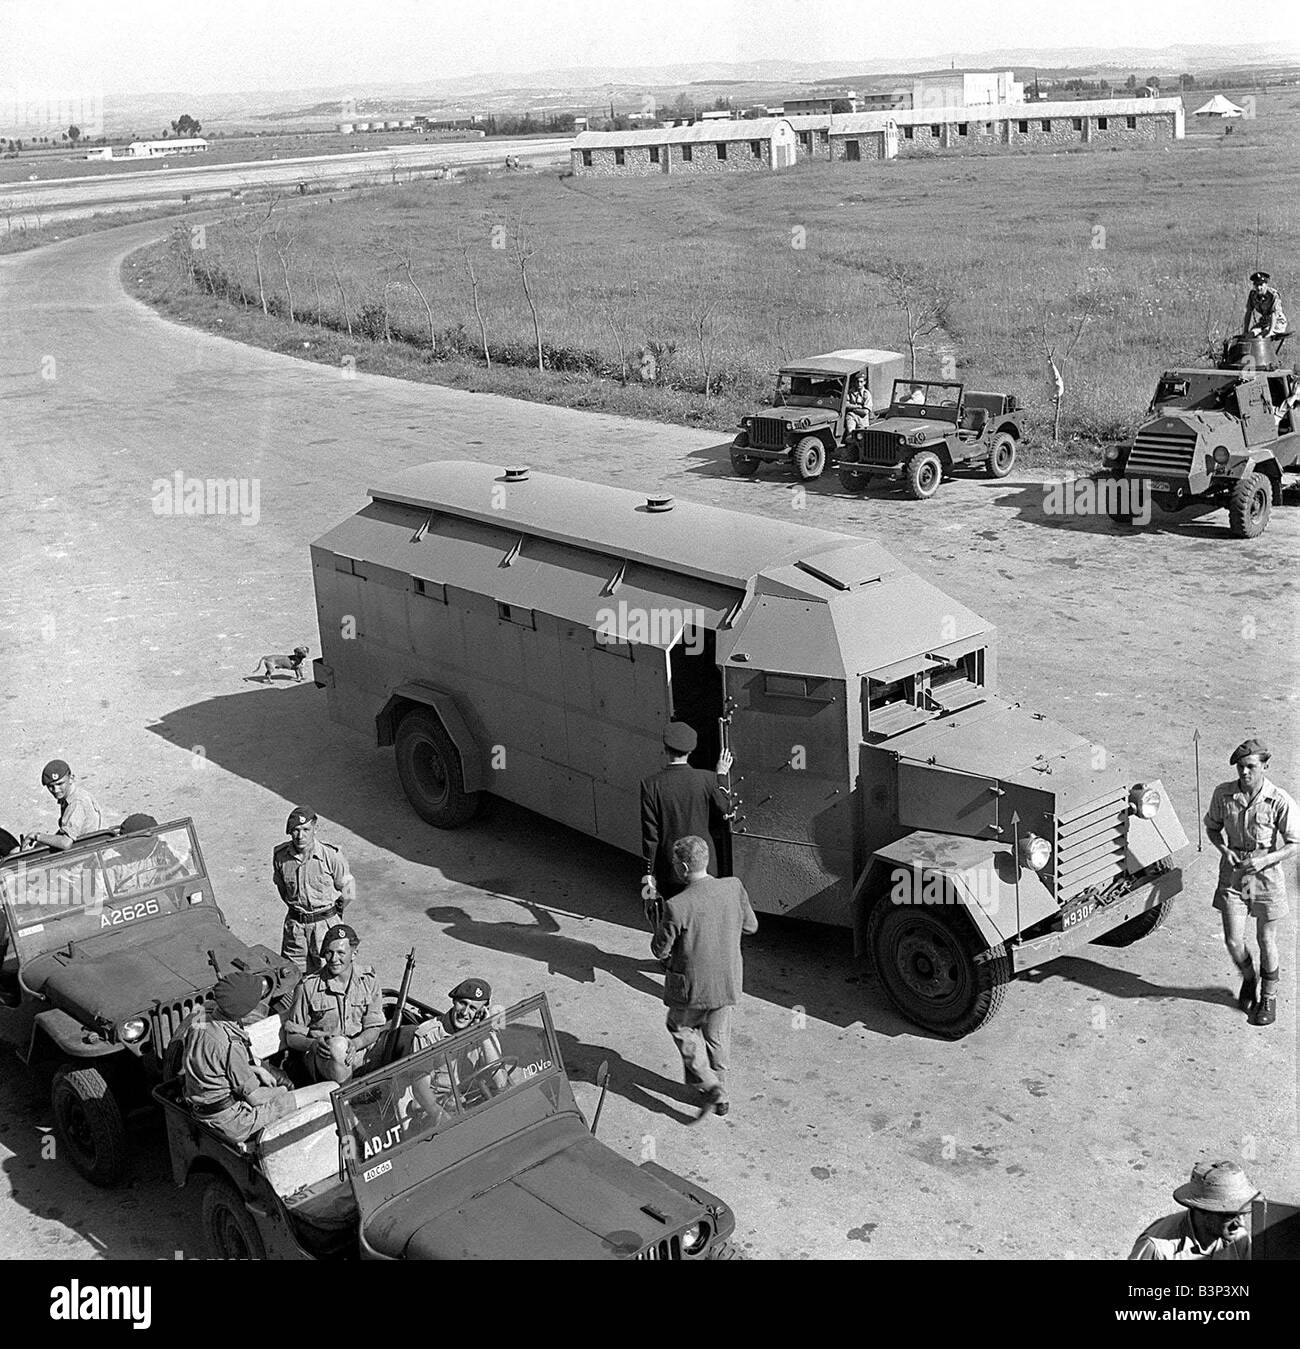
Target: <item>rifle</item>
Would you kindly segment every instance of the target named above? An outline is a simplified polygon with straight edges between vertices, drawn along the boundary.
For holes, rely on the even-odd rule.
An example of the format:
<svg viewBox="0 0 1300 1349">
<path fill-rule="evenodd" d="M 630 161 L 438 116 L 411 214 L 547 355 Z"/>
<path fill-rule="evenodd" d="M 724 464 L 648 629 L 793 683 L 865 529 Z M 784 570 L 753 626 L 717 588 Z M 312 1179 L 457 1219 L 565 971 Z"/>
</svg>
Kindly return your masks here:
<svg viewBox="0 0 1300 1349">
<path fill-rule="evenodd" d="M 409 991 L 416 960 L 415 948 L 413 946 L 406 957 L 404 972 L 397 1000 L 387 1028 L 384 1049 L 380 1058 L 381 1064 L 389 1064 L 396 1055 L 397 1039 L 402 1018 L 409 996 Z"/>
</svg>

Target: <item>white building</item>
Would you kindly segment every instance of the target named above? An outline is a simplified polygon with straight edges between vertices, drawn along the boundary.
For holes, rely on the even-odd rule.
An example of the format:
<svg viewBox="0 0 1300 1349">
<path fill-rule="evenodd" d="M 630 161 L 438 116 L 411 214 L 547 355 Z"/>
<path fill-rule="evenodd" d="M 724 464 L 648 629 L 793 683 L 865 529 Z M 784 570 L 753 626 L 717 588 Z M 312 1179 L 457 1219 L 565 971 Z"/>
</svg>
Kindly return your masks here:
<svg viewBox="0 0 1300 1349">
<path fill-rule="evenodd" d="M 997 72 L 954 72 L 948 75 L 912 81 L 910 107 L 917 111 L 957 106 L 974 107 L 985 105 L 1016 105 L 1024 102 L 1024 86 L 1015 80 L 1013 70 Z"/>
<path fill-rule="evenodd" d="M 135 157 L 160 157 L 170 155 L 184 155 L 203 152 L 208 149 L 208 141 L 204 138 L 177 138 L 149 141 L 135 141 L 130 143 L 127 148 L 128 155 Z"/>
</svg>

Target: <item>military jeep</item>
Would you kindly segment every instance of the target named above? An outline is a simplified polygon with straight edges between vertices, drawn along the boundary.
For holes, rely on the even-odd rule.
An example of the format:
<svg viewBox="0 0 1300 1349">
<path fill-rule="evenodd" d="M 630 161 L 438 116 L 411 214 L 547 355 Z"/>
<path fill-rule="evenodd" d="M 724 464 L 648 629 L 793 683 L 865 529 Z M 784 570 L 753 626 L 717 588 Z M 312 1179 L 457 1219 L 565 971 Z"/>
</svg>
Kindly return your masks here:
<svg viewBox="0 0 1300 1349">
<path fill-rule="evenodd" d="M 848 425 L 848 396 L 854 376 L 865 374 L 874 407 L 880 407 L 895 376 L 901 374 L 904 358 L 897 353 L 867 349 L 845 349 L 795 362 L 780 369 L 773 406 L 760 413 L 743 417 L 731 448 L 732 469 L 738 476 L 753 477 L 764 462 L 788 461 L 801 481 L 819 478 L 829 459 L 843 447 Z"/>
<path fill-rule="evenodd" d="M 1245 539 L 1259 536 L 1266 529 L 1272 506 L 1281 504 L 1287 474 L 1300 473 L 1300 416 L 1293 401 L 1300 387 L 1295 369 L 1282 364 L 1279 339 L 1240 336 L 1227 340 L 1214 366 L 1171 369 L 1162 372 L 1148 410 L 1150 417 L 1133 439 L 1105 449 L 1102 471 L 1116 479 L 1145 482 L 1155 504 L 1170 513 L 1196 506 L 1227 506 L 1231 534 Z M 1111 516 L 1118 524 L 1132 524 L 1132 510 L 1116 510 Z"/>
<path fill-rule="evenodd" d="M 651 1161 L 636 1165 L 595 1139 L 580 1112 L 562 1062 L 547 1000 L 539 993 L 468 1029 L 370 1072 L 334 1092 L 330 1102 L 310 1106 L 263 1130 L 251 1143 L 235 1148 L 187 1110 L 176 1081 L 160 1085 L 154 1092 L 165 1113 L 174 1180 L 182 1187 L 192 1180 L 202 1183 L 203 1229 L 211 1256 L 228 1259 L 361 1259 L 380 1260 L 490 1259 L 672 1260 L 736 1258 L 733 1213 L 717 1196 Z M 410 1022 L 429 1011 L 416 1004 L 406 1010 Z"/>
<path fill-rule="evenodd" d="M 1011 472 L 1023 431 L 1015 395 L 969 391 L 959 382 L 923 380 L 896 380 L 887 411 L 876 422 L 852 435 L 835 461 L 842 487 L 855 493 L 865 490 L 874 478 L 902 479 L 912 497 L 921 501 L 934 496 L 945 475 L 961 463 L 982 463 L 989 476 L 1002 479 Z"/>
<path fill-rule="evenodd" d="M 0 860 L 0 1038 L 27 1064 L 51 1064 L 53 1117 L 59 1149 L 88 1180 L 103 1186 L 121 1180 L 127 1164 L 126 1118 L 138 1107 L 151 1105 L 148 1088 L 161 1076 L 162 1055 L 183 1021 L 204 1003 L 221 972 L 240 969 L 264 975 L 268 1000 L 283 1001 L 298 981 L 298 969 L 264 946 L 249 947 L 231 932 L 213 894 L 192 821 L 184 819 L 131 834 L 100 833 L 84 838 L 65 851 L 37 847 Z"/>
</svg>

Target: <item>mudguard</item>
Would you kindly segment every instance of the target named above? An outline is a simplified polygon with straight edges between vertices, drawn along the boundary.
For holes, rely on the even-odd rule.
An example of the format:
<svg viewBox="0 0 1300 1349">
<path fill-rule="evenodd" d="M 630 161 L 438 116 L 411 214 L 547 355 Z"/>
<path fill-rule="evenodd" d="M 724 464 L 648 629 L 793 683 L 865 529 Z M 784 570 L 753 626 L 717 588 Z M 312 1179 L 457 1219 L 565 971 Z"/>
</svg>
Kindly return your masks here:
<svg viewBox="0 0 1300 1349">
<path fill-rule="evenodd" d="M 25 1062 L 31 1063 L 40 1057 L 42 1035 L 46 1038 L 62 1056 L 74 1059 L 92 1059 L 122 1052 L 124 1046 L 104 1039 L 62 1010 L 52 1007 L 40 1013 L 34 1018 L 31 1041 Z"/>
<path fill-rule="evenodd" d="M 394 744 L 396 730 L 395 707 L 402 702 L 413 702 L 427 707 L 436 712 L 460 756 L 464 787 L 467 792 L 482 790 L 486 786 L 481 752 L 452 694 L 422 681 L 413 681 L 396 688 L 376 718 L 377 742 L 380 747 Z"/>
</svg>

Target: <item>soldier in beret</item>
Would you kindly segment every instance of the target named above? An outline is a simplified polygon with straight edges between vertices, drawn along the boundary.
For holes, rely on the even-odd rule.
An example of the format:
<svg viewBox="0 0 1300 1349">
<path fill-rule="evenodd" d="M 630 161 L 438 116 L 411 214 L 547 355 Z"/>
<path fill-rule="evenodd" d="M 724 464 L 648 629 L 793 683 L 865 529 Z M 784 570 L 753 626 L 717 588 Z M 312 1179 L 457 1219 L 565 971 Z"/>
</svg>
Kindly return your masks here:
<svg viewBox="0 0 1300 1349">
<path fill-rule="evenodd" d="M 41 845 L 61 851 L 69 849 L 78 838 L 104 829 L 103 813 L 94 798 L 80 786 L 66 761 L 55 759 L 45 765 L 41 774 L 41 782 L 59 804 L 60 810 L 57 830 L 49 834 L 35 831 L 22 837 L 23 848 Z"/>
<path fill-rule="evenodd" d="M 298 806 L 289 815 L 284 829 L 290 840 L 275 847 L 273 858 L 273 882 L 288 911 L 284 922 L 281 953 L 310 974 L 320 968 L 320 944 L 331 923 L 343 918 L 346 906 L 355 897 L 355 885 L 345 856 L 337 846 L 316 837 L 317 813 L 309 807 Z"/>
<path fill-rule="evenodd" d="M 1221 857 L 1213 906 L 1221 912 L 1225 944 L 1243 979 L 1237 1000 L 1255 1026 L 1266 1026 L 1275 1022 L 1279 966 L 1276 925 L 1288 912 L 1285 881 L 1286 864 L 1300 851 L 1300 818 L 1294 800 L 1265 776 L 1271 753 L 1262 741 L 1250 738 L 1234 749 L 1229 763 L 1237 768 L 1237 780 L 1216 785 L 1205 820 L 1208 839 Z M 1246 942 L 1247 918 L 1255 917 L 1261 965 L 1257 975 Z"/>
<path fill-rule="evenodd" d="M 415 1096 L 431 1117 L 439 1119 L 452 1096 L 453 1079 L 461 1089 L 469 1088 L 474 1099 L 503 1090 L 509 1083 L 509 1074 L 503 1066 L 493 1071 L 488 1071 L 502 1060 L 500 1042 L 494 1031 L 487 1029 L 481 1038 L 463 1046 L 448 1059 L 446 1066 L 413 1083 Z M 451 1006 L 447 1011 L 421 1024 L 416 1031 L 414 1050 L 418 1051 L 488 1020 L 492 989 L 486 980 L 474 977 L 462 981 L 450 992 Z"/>
<path fill-rule="evenodd" d="M 287 1046 L 304 1054 L 307 1066 L 315 1079 L 343 1083 L 378 1063 L 383 1046 L 386 1025 L 379 982 L 373 967 L 354 961 L 360 941 L 353 927 L 340 923 L 328 928 L 321 942 L 321 969 L 306 975 L 298 985 L 284 1028 Z"/>
<path fill-rule="evenodd" d="M 1287 330 L 1287 319 L 1281 308 L 1280 297 L 1276 289 L 1271 286 L 1269 272 L 1256 271 L 1250 275 L 1251 288 L 1248 293 L 1242 331 L 1244 335 L 1271 337 Z"/>
</svg>

